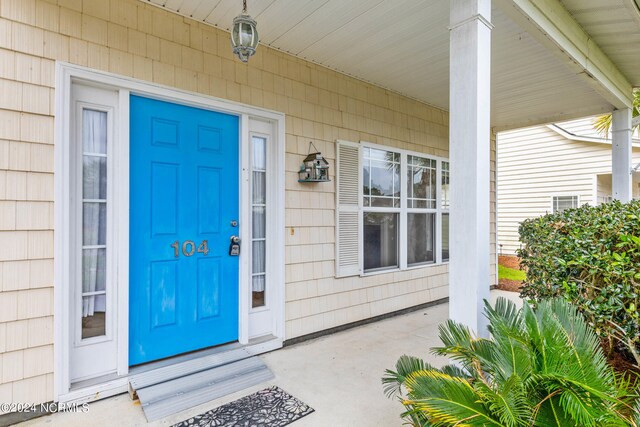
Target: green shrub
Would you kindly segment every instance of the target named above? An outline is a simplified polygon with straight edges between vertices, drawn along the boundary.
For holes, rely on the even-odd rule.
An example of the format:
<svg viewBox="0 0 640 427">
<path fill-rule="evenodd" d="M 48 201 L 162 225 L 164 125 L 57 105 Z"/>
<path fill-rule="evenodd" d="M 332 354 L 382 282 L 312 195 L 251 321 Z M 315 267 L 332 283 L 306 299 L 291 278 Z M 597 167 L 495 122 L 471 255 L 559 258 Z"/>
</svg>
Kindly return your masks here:
<svg viewBox="0 0 640 427">
<path fill-rule="evenodd" d="M 519 227 L 520 239 L 524 246 L 518 252 L 522 266 L 526 267 L 527 273 L 521 296 L 540 301 L 559 296 L 575 304 L 600 336 L 609 340 L 610 350 L 622 343 L 635 359 L 636 364 L 640 366 L 640 314 L 638 310 L 640 287 L 640 200 L 625 204 L 616 201 L 595 207 L 586 205 L 579 208 L 526 220 Z"/>
<path fill-rule="evenodd" d="M 640 421 L 640 400 L 634 387 L 624 376 L 615 373 L 606 361 L 597 336 L 574 306 L 561 299 L 540 302 L 534 309 L 525 302 L 523 309 L 517 309 L 513 303 L 500 298 L 493 309 L 485 302 L 485 311 L 490 323 L 491 339 L 475 338 L 466 327 L 450 320 L 439 327 L 443 347 L 432 349 L 433 353 L 451 358 L 459 365 L 437 369 L 416 357 L 402 356 L 397 362 L 395 371 L 388 369 L 382 380 L 386 394 L 391 397 L 398 396 L 407 410 L 401 415 L 413 426 L 452 427 L 456 426 L 501 427 L 555 427 L 637 426 Z"/>
</svg>

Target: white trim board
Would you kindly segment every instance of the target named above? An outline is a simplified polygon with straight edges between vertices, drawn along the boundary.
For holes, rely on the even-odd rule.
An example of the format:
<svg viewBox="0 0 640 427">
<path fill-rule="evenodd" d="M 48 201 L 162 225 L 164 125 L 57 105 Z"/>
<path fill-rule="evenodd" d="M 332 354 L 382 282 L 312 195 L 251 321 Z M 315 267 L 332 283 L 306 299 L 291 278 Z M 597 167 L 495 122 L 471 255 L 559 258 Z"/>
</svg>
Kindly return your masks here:
<svg viewBox="0 0 640 427">
<path fill-rule="evenodd" d="M 128 299 L 129 175 L 129 97 L 131 93 L 164 101 L 236 115 L 241 121 L 241 152 L 248 152 L 250 121 L 256 119 L 271 124 L 273 171 L 270 183 L 273 209 L 269 226 L 275 230 L 284 230 L 284 190 L 285 186 L 284 167 L 284 143 L 285 117 L 282 113 L 225 100 L 61 62 L 56 62 L 56 92 L 54 190 L 55 203 L 54 214 L 55 237 L 54 280 L 54 401 L 93 400 L 122 392 L 128 373 Z M 113 89 L 119 91 L 117 124 L 115 134 L 117 139 L 114 170 L 118 180 L 114 183 L 115 199 L 115 213 L 119 223 L 115 226 L 116 244 L 119 249 L 114 268 L 116 274 L 118 347 L 117 354 L 117 378 L 83 389 L 71 390 L 69 370 L 70 350 L 70 262 L 71 240 L 67 230 L 71 229 L 70 213 L 71 119 L 71 90 L 74 83 Z M 273 327 L 270 333 L 274 338 L 260 348 L 260 352 L 281 347 L 285 337 L 284 316 L 284 233 L 274 232 L 269 251 L 271 258 L 271 308 L 273 312 Z M 249 298 L 242 295 L 250 293 L 249 264 L 241 261 L 240 288 L 239 340 L 241 344 L 249 344 Z M 248 178 L 247 163 L 241 160 L 239 173 L 242 181 L 240 198 L 241 210 L 246 222 L 248 187 L 244 184 Z"/>
<path fill-rule="evenodd" d="M 586 136 L 582 136 L 569 132 L 555 123 L 545 125 L 549 129 L 557 133 L 563 137 L 570 140 L 582 142 L 588 142 L 592 143 L 607 144 L 611 146 L 612 142 L 611 138 L 590 137 Z M 632 143 L 632 147 L 640 147 L 640 140 L 634 139 Z"/>
</svg>

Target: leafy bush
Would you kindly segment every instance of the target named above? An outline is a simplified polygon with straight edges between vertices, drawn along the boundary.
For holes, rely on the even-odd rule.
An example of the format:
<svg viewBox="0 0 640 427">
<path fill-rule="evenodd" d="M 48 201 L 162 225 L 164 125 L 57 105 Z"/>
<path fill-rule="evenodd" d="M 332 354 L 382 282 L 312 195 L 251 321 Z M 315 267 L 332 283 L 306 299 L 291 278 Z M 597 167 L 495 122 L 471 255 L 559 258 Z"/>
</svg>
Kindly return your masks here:
<svg viewBox="0 0 640 427">
<path fill-rule="evenodd" d="M 398 360 L 395 371 L 387 370 L 382 380 L 387 396 L 398 395 L 407 410 L 403 415 L 411 425 L 440 427 L 467 426 L 498 426 L 505 427 L 528 426 L 552 427 L 593 426 L 637 426 L 640 422 L 640 399 L 626 378 L 616 373 L 608 365 L 599 343 L 599 339 L 574 306 L 561 299 L 540 302 L 535 309 L 526 303 L 521 310 L 505 299 L 499 299 L 493 309 L 486 303 L 485 312 L 490 322 L 491 339 L 474 338 L 466 327 L 451 320 L 440 326 L 440 338 L 445 346 L 432 349 L 433 353 L 454 359 L 460 367 L 448 366 L 438 369 L 415 357 L 403 356 Z"/>
<path fill-rule="evenodd" d="M 519 229 L 520 237 L 523 247 L 518 253 L 522 266 L 528 270 L 521 295 L 539 301 L 560 296 L 575 304 L 600 336 L 609 340 L 610 351 L 614 349 L 617 343 L 622 343 L 635 359 L 636 364 L 640 366 L 640 314 L 638 310 L 640 289 L 640 200 L 625 204 L 616 201 L 595 207 L 586 206 L 523 221 Z"/>
</svg>

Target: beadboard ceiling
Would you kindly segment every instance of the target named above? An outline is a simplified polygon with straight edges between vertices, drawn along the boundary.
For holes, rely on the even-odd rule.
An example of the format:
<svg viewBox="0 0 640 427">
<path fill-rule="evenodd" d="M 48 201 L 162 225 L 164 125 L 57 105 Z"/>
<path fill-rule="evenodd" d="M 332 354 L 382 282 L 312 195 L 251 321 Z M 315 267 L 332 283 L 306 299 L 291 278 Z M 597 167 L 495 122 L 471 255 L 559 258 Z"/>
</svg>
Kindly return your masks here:
<svg viewBox="0 0 640 427">
<path fill-rule="evenodd" d="M 261 44 L 274 48 L 444 109 L 449 107 L 449 0 L 248 0 L 248 13 L 257 21 Z M 492 20 L 495 27 L 492 34 L 492 123 L 496 128 L 505 129 L 578 117 L 613 110 L 612 106 L 555 54 L 544 47 L 494 6 Z M 609 2 L 622 3 L 634 0 L 561 0 L 577 21 L 602 38 L 604 52 L 621 65 L 621 69 L 633 83 L 640 84 L 640 55 L 630 55 L 628 51 L 638 52 L 637 43 L 625 50 L 622 42 L 611 34 L 616 19 L 611 18 L 608 23 L 599 22 L 593 7 Z M 241 12 L 242 2 L 238 0 L 139 0 L 228 31 L 233 18 Z M 640 37 L 640 26 L 629 16 L 626 23 L 634 35 Z"/>
<path fill-rule="evenodd" d="M 598 45 L 613 61 L 634 86 L 640 86 L 640 0 L 561 0 L 561 2 L 570 13 L 592 37 Z"/>
</svg>

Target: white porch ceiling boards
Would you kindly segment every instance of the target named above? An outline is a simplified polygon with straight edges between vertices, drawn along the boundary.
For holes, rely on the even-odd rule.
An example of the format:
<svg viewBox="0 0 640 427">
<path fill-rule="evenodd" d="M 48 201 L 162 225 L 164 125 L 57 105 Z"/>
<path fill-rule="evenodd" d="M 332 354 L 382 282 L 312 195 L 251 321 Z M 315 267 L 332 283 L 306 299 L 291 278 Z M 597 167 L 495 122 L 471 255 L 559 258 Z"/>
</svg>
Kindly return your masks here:
<svg viewBox="0 0 640 427">
<path fill-rule="evenodd" d="M 560 0 L 565 7 L 574 18 L 593 38 L 598 45 L 617 65 L 633 86 L 640 86 L 640 8 L 640 1 L 628 0 L 608 0 L 604 2 L 600 0 Z"/>
<path fill-rule="evenodd" d="M 344 73 L 444 109 L 449 107 L 449 0 L 248 0 L 248 13 L 257 20 L 262 44 Z M 499 130 L 573 118 L 613 110 L 612 106 L 555 54 L 551 52 L 494 6 L 492 21 L 495 26 L 493 32 L 492 73 L 492 124 Z M 141 0 L 228 31 L 233 18 L 241 12 L 241 0 Z"/>
</svg>

